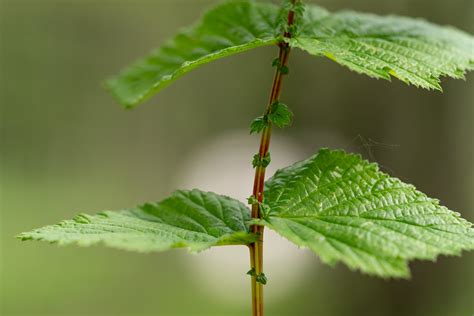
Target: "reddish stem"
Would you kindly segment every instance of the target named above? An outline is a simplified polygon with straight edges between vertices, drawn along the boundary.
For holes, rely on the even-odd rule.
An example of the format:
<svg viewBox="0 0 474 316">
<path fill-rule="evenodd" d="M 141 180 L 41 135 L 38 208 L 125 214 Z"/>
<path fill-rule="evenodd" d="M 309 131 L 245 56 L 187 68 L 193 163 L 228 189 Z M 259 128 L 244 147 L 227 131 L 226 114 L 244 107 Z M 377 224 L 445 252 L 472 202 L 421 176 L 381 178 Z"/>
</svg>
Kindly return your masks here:
<svg viewBox="0 0 474 316">
<path fill-rule="evenodd" d="M 250 253 L 251 268 L 254 272 L 252 279 L 252 316 L 264 316 L 263 291 L 263 284 L 257 281 L 257 276 L 263 273 L 263 246 L 264 226 L 254 225 L 250 229 L 259 236 L 258 241 L 249 245 Z M 285 40 L 278 43 L 279 49 L 279 63 L 276 71 L 274 77 L 268 104 L 267 105 L 264 114 L 267 115 L 271 110 L 272 105 L 279 100 L 281 92 L 284 74 L 282 71 L 283 68 L 287 68 L 290 51 L 290 46 Z M 257 166 L 256 168 L 253 189 L 253 195 L 259 202 L 252 205 L 252 218 L 257 219 L 261 218 L 259 203 L 263 202 L 265 176 L 266 167 L 262 166 Z M 260 141 L 259 154 L 261 162 L 269 151 L 272 128 L 271 121 L 263 130 Z M 292 26 L 294 22 L 295 12 L 290 10 L 288 17 L 288 26 Z M 291 38 L 290 32 L 286 31 L 283 36 L 287 39 Z M 297 0 L 292 0 L 293 6 Z"/>
</svg>

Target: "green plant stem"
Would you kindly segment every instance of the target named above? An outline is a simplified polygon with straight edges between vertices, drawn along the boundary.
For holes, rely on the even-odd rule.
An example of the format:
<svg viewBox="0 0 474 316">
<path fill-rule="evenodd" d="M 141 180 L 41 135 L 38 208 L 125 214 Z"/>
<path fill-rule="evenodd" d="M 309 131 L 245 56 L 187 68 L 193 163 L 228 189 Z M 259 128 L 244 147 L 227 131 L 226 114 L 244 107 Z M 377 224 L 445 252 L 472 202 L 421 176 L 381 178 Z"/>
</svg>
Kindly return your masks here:
<svg viewBox="0 0 474 316">
<path fill-rule="evenodd" d="M 257 281 L 257 276 L 263 273 L 263 254 L 264 226 L 256 225 L 252 225 L 252 231 L 259 236 L 258 241 L 249 245 L 250 253 L 250 263 L 251 269 L 255 272 L 251 277 L 252 299 L 252 316 L 264 316 L 263 284 Z M 289 55 L 291 50 L 289 45 L 286 41 L 282 41 L 278 44 L 279 48 L 279 66 L 275 72 L 269 102 L 266 107 L 264 114 L 269 115 L 272 104 L 279 101 L 281 92 L 284 74 L 281 69 L 288 66 Z M 263 203 L 265 175 L 266 167 L 260 165 L 256 167 L 253 189 L 253 195 L 259 202 L 252 205 L 252 218 L 259 219 L 261 218 L 259 203 Z M 263 129 L 260 142 L 259 152 L 259 156 L 261 160 L 266 156 L 269 151 L 272 129 L 272 124 L 270 123 Z M 291 26 L 294 21 L 294 12 L 290 10 L 288 16 L 288 25 Z M 289 32 L 285 32 L 284 37 L 289 39 L 292 35 Z M 292 0 L 292 3 L 295 4 L 296 0 Z"/>
</svg>

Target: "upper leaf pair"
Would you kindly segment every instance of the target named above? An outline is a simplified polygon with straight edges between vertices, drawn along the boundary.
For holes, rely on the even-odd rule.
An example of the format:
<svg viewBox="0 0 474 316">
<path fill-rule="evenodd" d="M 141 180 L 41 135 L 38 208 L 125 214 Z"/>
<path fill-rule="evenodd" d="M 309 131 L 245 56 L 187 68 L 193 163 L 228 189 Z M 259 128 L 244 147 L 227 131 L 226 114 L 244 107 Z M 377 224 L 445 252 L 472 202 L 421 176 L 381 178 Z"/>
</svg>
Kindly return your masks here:
<svg viewBox="0 0 474 316">
<path fill-rule="evenodd" d="M 348 11 L 332 13 L 315 5 L 307 5 L 304 14 L 296 20 L 297 32 L 292 38 L 290 45 L 304 50 L 316 56 L 325 56 L 350 69 L 376 78 L 389 79 L 393 76 L 407 83 L 424 88 L 441 90 L 440 76 L 463 78 L 465 71 L 474 69 L 474 38 L 468 34 L 450 27 L 441 27 L 419 19 L 394 16 L 385 17 Z M 279 23 L 281 15 L 277 6 L 249 1 L 231 1 L 218 6 L 207 13 L 199 24 L 182 32 L 146 58 L 139 61 L 108 82 L 108 88 L 125 107 L 133 107 L 146 99 L 182 75 L 199 66 L 213 60 L 262 46 L 276 44 L 281 38 Z"/>
</svg>

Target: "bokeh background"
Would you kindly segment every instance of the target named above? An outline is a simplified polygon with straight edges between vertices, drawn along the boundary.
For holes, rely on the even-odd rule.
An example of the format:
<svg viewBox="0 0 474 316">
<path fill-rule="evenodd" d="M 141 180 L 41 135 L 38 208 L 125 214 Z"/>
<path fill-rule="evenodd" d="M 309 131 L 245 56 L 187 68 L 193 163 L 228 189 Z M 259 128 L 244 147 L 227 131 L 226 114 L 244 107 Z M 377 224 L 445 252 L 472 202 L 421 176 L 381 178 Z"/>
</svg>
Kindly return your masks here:
<svg viewBox="0 0 474 316">
<path fill-rule="evenodd" d="M 2 0 L 0 10 L 1 55 L 0 60 L 1 249 L 0 314 L 5 316 L 88 315 L 236 316 L 249 314 L 248 254 L 245 248 L 218 248 L 197 256 L 178 250 L 165 253 L 144 255 L 102 248 L 62 248 L 40 243 L 22 243 L 13 238 L 17 233 L 71 217 L 79 212 L 121 208 L 161 199 L 177 188 L 197 187 L 243 198 L 250 194 L 252 172 L 249 161 L 258 144 L 258 137 L 248 135 L 248 123 L 260 113 L 267 99 L 272 77 L 271 62 L 277 51 L 271 46 L 212 63 L 190 73 L 145 104 L 132 111 L 124 111 L 100 86 L 104 80 L 135 59 L 144 55 L 182 27 L 193 23 L 204 9 L 219 1 L 182 0 Z M 290 105 L 296 115 L 294 127 L 275 134 L 273 145 L 274 168 L 305 158 L 323 146 L 359 152 L 392 174 L 414 185 L 474 221 L 474 174 L 473 165 L 474 75 L 468 74 L 467 82 L 444 79 L 444 93 L 423 91 L 397 82 L 376 81 L 353 73 L 327 60 L 295 51 L 291 61 L 291 73 L 285 83 L 283 100 Z M 300 250 L 271 234 L 267 243 L 266 269 L 270 279 L 266 289 L 267 313 L 273 316 L 472 316 L 474 312 L 474 254 L 464 254 L 463 258 L 439 258 L 437 263 L 419 261 L 412 264 L 413 280 L 382 280 L 351 272 L 341 265 L 334 268 L 323 266 L 315 255 Z M 474 34 L 474 0 L 358 0 L 318 0 L 319 4 L 332 10 L 350 8 L 382 14 L 392 13 L 423 17 L 441 24 L 450 24 Z"/>
</svg>

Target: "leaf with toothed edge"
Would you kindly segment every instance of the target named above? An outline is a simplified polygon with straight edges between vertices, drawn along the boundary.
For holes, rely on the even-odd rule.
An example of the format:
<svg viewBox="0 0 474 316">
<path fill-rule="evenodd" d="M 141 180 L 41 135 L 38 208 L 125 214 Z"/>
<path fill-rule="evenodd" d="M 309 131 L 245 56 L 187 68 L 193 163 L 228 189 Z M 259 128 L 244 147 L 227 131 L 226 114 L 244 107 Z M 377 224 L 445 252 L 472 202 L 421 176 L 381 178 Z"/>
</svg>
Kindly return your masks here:
<svg viewBox="0 0 474 316">
<path fill-rule="evenodd" d="M 202 251 L 213 246 L 232 245 L 246 245 L 256 240 L 255 234 L 250 233 L 248 223 L 250 219 L 250 212 L 246 205 L 234 199 L 209 192 L 204 192 L 197 190 L 190 191 L 177 191 L 170 197 L 158 203 L 145 205 L 132 209 L 120 211 L 108 211 L 95 215 L 88 215 L 82 214 L 71 220 L 64 221 L 56 225 L 48 226 L 24 233 L 17 237 L 23 240 L 32 240 L 45 241 L 62 245 L 76 244 L 82 246 L 88 246 L 100 244 L 115 248 L 141 252 L 163 251 L 174 248 L 188 248 L 192 251 Z"/>
<path fill-rule="evenodd" d="M 270 209 L 270 213 L 259 224 L 268 226 L 297 245 L 309 248 L 317 254 L 324 263 L 332 264 L 341 261 L 352 269 L 357 269 L 369 274 L 385 277 L 409 277 L 408 261 L 415 259 L 435 260 L 438 255 L 459 255 L 461 250 L 474 250 L 474 231 L 472 224 L 461 218 L 459 214 L 451 211 L 440 205 L 438 200 L 429 198 L 412 186 L 381 172 L 376 164 L 367 162 L 358 155 L 324 149 L 311 158 L 279 171 L 266 182 L 265 195 L 265 203 Z"/>
<path fill-rule="evenodd" d="M 292 122 L 293 118 L 293 113 L 289 110 L 288 106 L 280 102 L 274 102 L 276 103 L 272 104 L 270 113 L 268 115 L 268 120 L 278 127 L 280 128 L 284 128 L 290 126 Z"/>
<path fill-rule="evenodd" d="M 267 125 L 268 127 L 268 118 L 265 116 L 260 116 L 253 120 L 250 127 L 250 134 L 256 133 L 260 133 Z"/>
<path fill-rule="evenodd" d="M 307 5 L 304 14 L 296 22 L 296 32 L 289 43 L 292 47 L 302 49 L 313 55 L 326 57 L 352 70 L 372 77 L 390 80 L 392 76 L 421 88 L 441 90 L 440 77 L 464 78 L 465 71 L 474 70 L 474 39 L 471 35 L 449 26 L 439 26 L 420 19 L 396 16 L 381 16 L 350 11 L 342 11 L 333 13 L 314 5 Z M 135 63 L 116 77 L 107 82 L 107 87 L 120 103 L 129 108 L 136 106 L 189 71 L 214 60 L 263 46 L 274 45 L 281 39 L 280 34 L 282 13 L 279 7 L 274 5 L 249 1 L 228 1 L 207 12 L 198 24 L 182 32 L 145 58 Z"/>
<path fill-rule="evenodd" d="M 292 40 L 291 45 L 302 49 L 313 55 L 326 57 L 354 71 L 367 75 L 371 77 L 390 80 L 391 76 L 395 77 L 408 84 L 428 89 L 442 90 L 440 83 L 440 77 L 445 76 L 463 79 L 466 71 L 474 69 L 474 37 L 464 32 L 448 26 L 439 26 L 420 19 L 396 16 L 385 16 L 347 11 L 331 13 L 326 10 L 316 6 L 308 6 L 300 33 Z"/>
<path fill-rule="evenodd" d="M 205 14 L 199 24 L 180 33 L 146 58 L 139 61 L 123 71 L 119 76 L 108 81 L 107 86 L 118 101 L 128 107 L 133 107 L 145 100 L 184 74 L 199 66 L 210 62 L 214 60 L 262 46 L 274 45 L 278 39 L 276 35 L 279 7 L 269 4 L 256 3 L 249 1 L 230 1 L 216 7 Z"/>
</svg>

